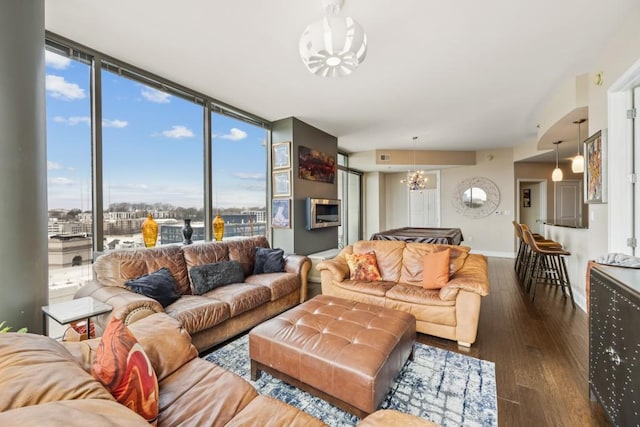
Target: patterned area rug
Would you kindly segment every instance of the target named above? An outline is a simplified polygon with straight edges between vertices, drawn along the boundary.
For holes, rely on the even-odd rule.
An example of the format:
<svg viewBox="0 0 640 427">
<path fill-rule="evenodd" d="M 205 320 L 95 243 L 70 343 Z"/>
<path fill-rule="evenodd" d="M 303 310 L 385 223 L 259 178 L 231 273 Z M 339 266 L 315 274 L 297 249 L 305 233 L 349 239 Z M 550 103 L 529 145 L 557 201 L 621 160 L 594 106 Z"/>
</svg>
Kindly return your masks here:
<svg viewBox="0 0 640 427">
<path fill-rule="evenodd" d="M 381 409 L 393 409 L 423 417 L 444 427 L 451 426 L 497 426 L 497 400 L 494 363 L 477 359 L 452 352 L 416 343 L 414 354 L 414 360 L 407 363 L 391 387 L 381 406 Z M 320 419 L 329 426 L 353 426 L 357 424 L 358 418 L 324 401 L 285 383 L 265 373 L 255 382 L 250 382 L 250 362 L 248 354 L 248 334 L 243 336 L 206 356 L 205 359 L 239 375 L 251 383 L 261 393 L 288 403 Z"/>
</svg>

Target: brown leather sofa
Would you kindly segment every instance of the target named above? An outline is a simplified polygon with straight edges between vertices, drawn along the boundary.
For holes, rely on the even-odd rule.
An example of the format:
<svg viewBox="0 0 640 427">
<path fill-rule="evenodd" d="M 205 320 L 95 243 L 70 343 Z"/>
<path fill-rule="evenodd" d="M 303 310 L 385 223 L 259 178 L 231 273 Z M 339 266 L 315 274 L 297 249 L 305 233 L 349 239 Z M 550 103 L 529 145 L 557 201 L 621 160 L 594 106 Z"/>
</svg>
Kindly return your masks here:
<svg viewBox="0 0 640 427">
<path fill-rule="evenodd" d="M 408 312 L 416 316 L 416 331 L 423 333 L 457 341 L 460 345 L 468 347 L 476 340 L 481 301 L 481 297 L 489 294 L 487 259 L 483 255 L 469 253 L 470 247 L 394 241 L 360 241 L 352 245 L 345 247 L 336 258 L 320 262 L 316 267 L 321 273 L 322 294 L 336 296 Z M 447 284 L 439 290 L 431 290 L 422 288 L 423 274 L 423 258 L 425 254 L 441 250 L 447 248 L 451 248 L 451 270 L 455 272 L 451 275 Z M 378 266 L 383 280 L 379 282 L 363 282 L 350 280 L 350 273 L 345 254 L 362 254 L 371 251 L 375 252 Z"/>
<path fill-rule="evenodd" d="M 0 426 L 93 426 L 150 426 L 144 419 L 115 400 L 110 392 L 89 374 L 100 338 L 76 342 L 59 342 L 47 337 L 30 334 L 7 333 L 0 335 Z M 174 319 L 159 312 L 128 326 L 153 364 L 159 384 L 159 426 L 325 426 L 321 421 L 283 402 L 258 394 L 250 384 L 238 376 L 200 358 L 186 330 Z M 394 411 L 378 411 L 362 421 L 361 426 L 434 426 L 428 421 Z"/>
<path fill-rule="evenodd" d="M 98 257 L 93 265 L 96 280 L 86 285 L 76 293 L 75 298 L 91 296 L 112 306 L 113 312 L 97 317 L 98 330 L 104 328 L 111 315 L 115 316 L 128 325 L 153 313 L 164 312 L 179 321 L 192 336 L 195 347 L 201 351 L 226 340 L 305 300 L 307 293 L 307 276 L 312 262 L 305 256 L 291 255 L 285 256 L 285 272 L 253 275 L 256 247 L 270 247 L 266 238 L 261 236 L 246 239 L 218 242 L 197 243 L 190 245 L 169 245 L 146 249 L 126 249 L 113 251 Z M 194 266 L 231 260 L 237 261 L 242 265 L 245 275 L 244 283 L 234 283 L 216 288 L 202 295 L 192 295 L 189 271 Z M 155 271 L 166 266 L 176 281 L 181 298 L 164 308 L 158 301 L 133 292 L 124 287 L 126 281 Z"/>
</svg>

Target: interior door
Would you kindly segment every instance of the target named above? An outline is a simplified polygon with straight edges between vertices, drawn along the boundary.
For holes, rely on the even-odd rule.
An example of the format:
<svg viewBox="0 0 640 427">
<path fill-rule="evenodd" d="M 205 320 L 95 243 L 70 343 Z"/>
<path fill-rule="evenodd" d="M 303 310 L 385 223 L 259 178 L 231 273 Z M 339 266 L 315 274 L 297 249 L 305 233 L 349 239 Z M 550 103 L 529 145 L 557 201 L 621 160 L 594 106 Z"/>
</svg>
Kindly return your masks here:
<svg viewBox="0 0 640 427">
<path fill-rule="evenodd" d="M 567 224 L 578 223 L 582 216 L 582 206 L 583 202 L 582 185 L 582 181 L 578 180 L 565 180 L 555 183 L 556 187 L 555 188 L 555 220 Z"/>
<path fill-rule="evenodd" d="M 426 189 L 421 191 L 409 191 L 409 206 L 410 204 L 409 226 L 414 227 L 439 227 L 438 212 L 438 206 L 437 189 Z"/>
</svg>

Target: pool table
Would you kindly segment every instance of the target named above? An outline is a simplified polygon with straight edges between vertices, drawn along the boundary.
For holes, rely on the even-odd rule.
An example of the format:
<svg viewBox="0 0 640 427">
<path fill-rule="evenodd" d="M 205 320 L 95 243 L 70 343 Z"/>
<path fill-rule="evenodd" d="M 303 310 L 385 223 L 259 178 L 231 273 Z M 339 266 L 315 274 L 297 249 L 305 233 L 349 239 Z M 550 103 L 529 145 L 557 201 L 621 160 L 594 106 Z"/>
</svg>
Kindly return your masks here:
<svg viewBox="0 0 640 427">
<path fill-rule="evenodd" d="M 398 240 L 407 242 L 430 243 L 458 245 L 463 241 L 463 236 L 460 228 L 426 228 L 405 227 L 374 233 L 369 240 Z"/>
</svg>

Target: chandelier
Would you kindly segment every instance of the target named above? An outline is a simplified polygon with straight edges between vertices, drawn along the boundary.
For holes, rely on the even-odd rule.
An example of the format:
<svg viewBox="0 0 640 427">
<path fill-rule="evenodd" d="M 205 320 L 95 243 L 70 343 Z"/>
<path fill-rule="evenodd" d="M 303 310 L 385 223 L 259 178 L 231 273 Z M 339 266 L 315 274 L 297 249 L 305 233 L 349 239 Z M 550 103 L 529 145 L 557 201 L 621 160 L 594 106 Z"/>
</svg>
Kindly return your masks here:
<svg viewBox="0 0 640 427">
<path fill-rule="evenodd" d="M 401 180 L 401 183 L 405 183 L 410 191 L 421 191 L 426 188 L 426 184 L 428 180 L 424 175 L 424 171 L 420 170 L 417 170 L 415 156 L 415 142 L 418 137 L 414 135 L 413 140 L 413 163 L 414 169 L 413 171 L 409 170 L 405 179 Z"/>
<path fill-rule="evenodd" d="M 322 0 L 325 15 L 322 19 L 311 24 L 305 29 L 300 39 L 299 46 L 300 54 L 303 62 L 309 71 L 314 74 L 325 77 L 348 76 L 365 60 L 367 48 L 367 37 L 361 26 L 350 17 L 342 17 L 338 16 L 345 0 Z"/>
</svg>

